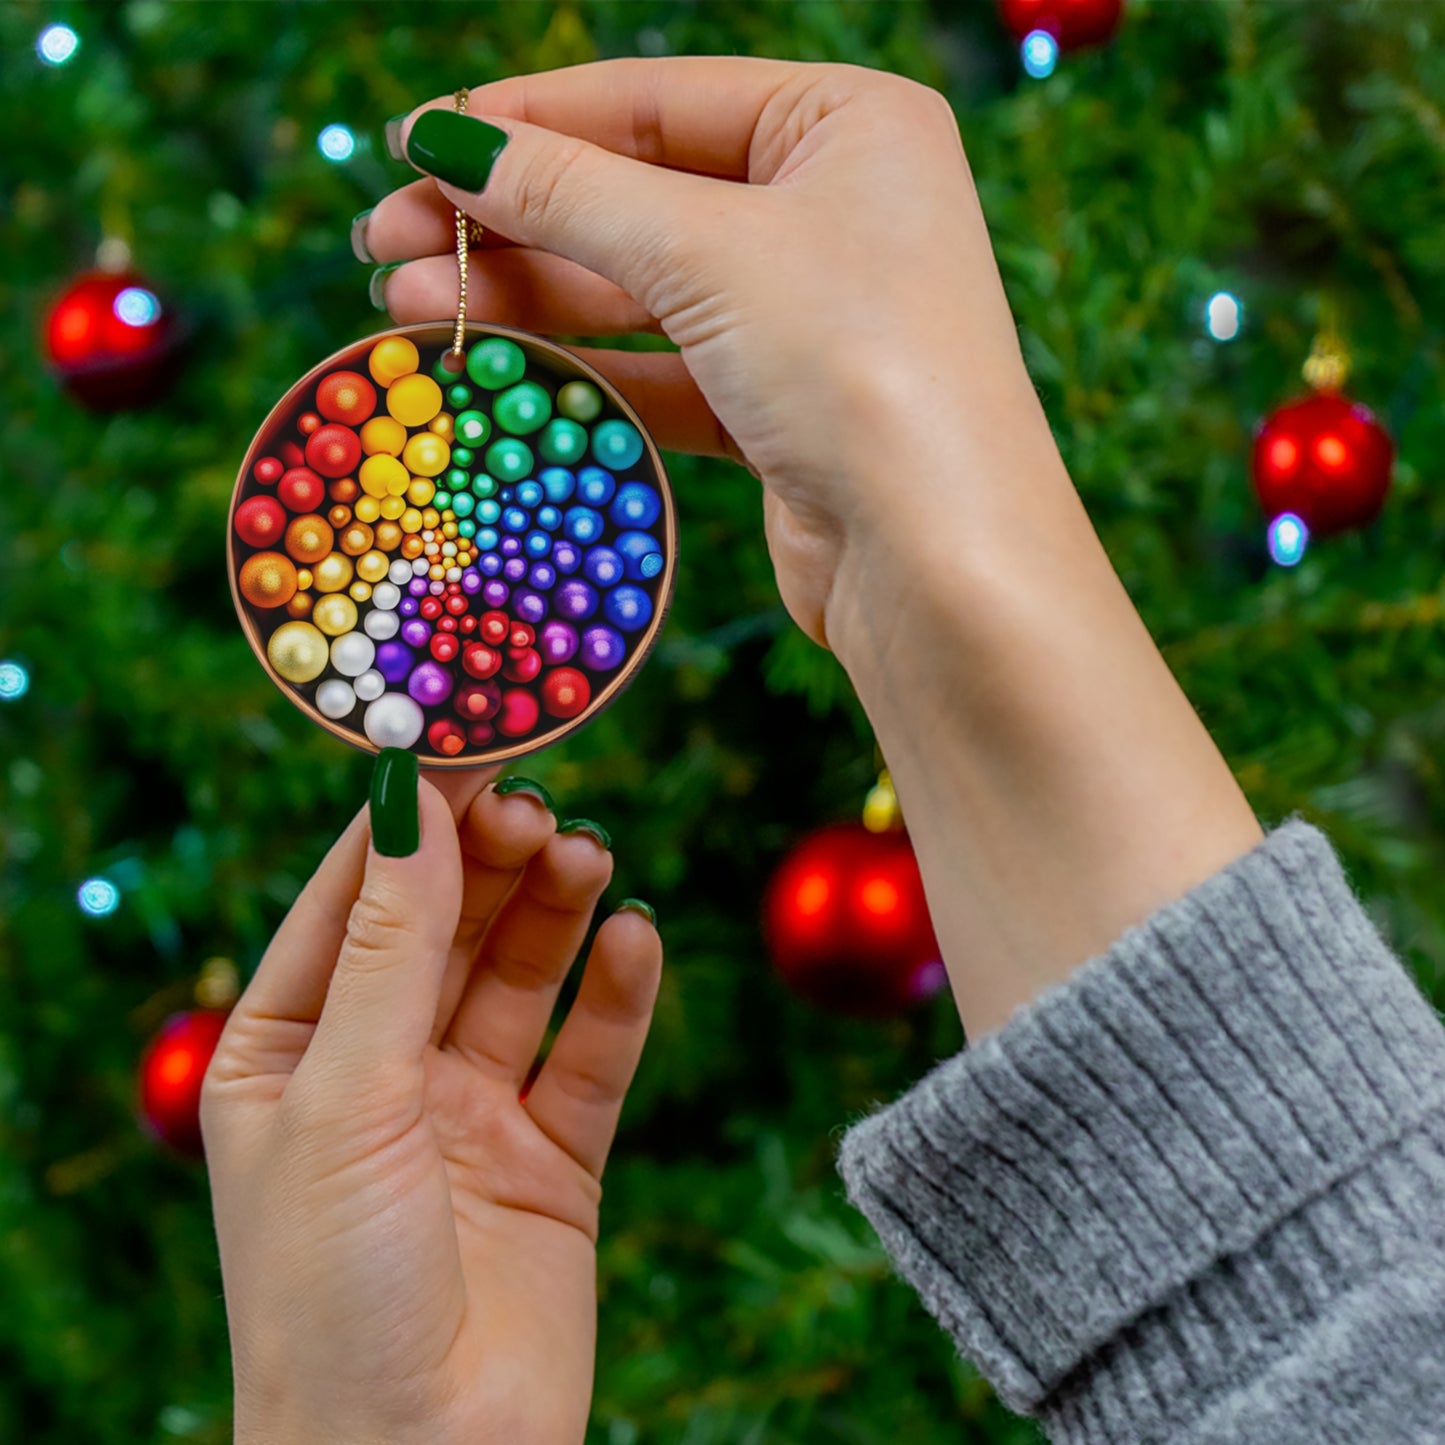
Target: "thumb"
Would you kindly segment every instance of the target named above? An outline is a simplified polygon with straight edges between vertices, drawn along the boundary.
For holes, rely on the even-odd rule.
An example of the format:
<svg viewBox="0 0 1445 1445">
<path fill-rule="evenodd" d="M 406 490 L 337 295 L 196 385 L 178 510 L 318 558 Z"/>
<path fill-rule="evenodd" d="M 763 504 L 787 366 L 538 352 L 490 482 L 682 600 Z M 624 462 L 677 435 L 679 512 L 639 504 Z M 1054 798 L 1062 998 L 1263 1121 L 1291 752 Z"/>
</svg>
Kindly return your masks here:
<svg viewBox="0 0 1445 1445">
<path fill-rule="evenodd" d="M 408 750 L 386 748 L 378 757 L 371 791 L 370 836 L 361 891 L 352 909 L 316 1029 L 307 1051 L 306 1065 L 330 1079 L 363 1084 L 419 1064 L 433 1030 L 447 958 L 456 934 L 462 899 L 462 861 L 454 817 L 445 795 L 418 777 L 418 757 Z"/>
<path fill-rule="evenodd" d="M 678 268 L 695 259 L 700 240 L 696 217 L 716 214 L 720 204 L 739 205 L 744 187 L 649 164 L 508 116 L 489 119 L 437 107 L 422 110 L 402 128 L 401 147 L 405 160 L 435 179 L 453 205 L 515 242 L 570 259 L 620 286 L 656 315 L 653 298 L 661 282 L 676 283 Z M 677 311 L 679 303 L 669 299 L 668 311 Z"/>
</svg>

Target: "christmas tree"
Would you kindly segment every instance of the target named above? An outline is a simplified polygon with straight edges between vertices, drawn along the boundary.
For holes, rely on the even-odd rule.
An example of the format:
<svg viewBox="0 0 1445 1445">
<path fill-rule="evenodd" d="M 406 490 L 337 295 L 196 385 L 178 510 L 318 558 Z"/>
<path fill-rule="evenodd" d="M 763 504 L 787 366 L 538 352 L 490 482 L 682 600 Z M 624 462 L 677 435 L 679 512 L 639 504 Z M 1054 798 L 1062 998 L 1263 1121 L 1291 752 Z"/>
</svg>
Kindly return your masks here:
<svg viewBox="0 0 1445 1445">
<path fill-rule="evenodd" d="M 234 958 L 243 983 L 297 890 L 365 796 L 371 763 L 296 712 L 254 661 L 233 611 L 224 558 L 227 513 L 241 457 L 273 400 L 328 353 L 383 326 L 347 241 L 350 217 L 414 174 L 386 158 L 381 124 L 423 100 L 508 74 L 627 54 L 744 53 L 885 67 L 940 88 L 954 104 L 1034 377 L 1081 495 L 1135 603 L 1267 825 L 1298 811 L 1329 832 L 1380 925 L 1438 1004 L 1445 1000 L 1445 805 L 1441 550 L 1445 504 L 1429 470 L 1444 451 L 1445 11 L 1350 0 L 1304 6 L 1133 0 L 1110 42 L 1060 54 L 1009 35 L 993 4 L 623 0 L 581 4 L 20 3 L 0 9 L 0 116 L 4 119 L 0 518 L 0 1111 L 0 1439 L 54 1445 L 230 1441 L 231 1366 L 204 1168 L 158 1144 L 136 1122 L 137 1060 L 213 955 Z M 598 1445 L 1032 1441 L 897 1279 L 833 1170 L 839 1128 L 900 1091 L 964 1042 L 948 996 L 883 1022 L 834 1015 L 790 994 L 769 966 L 759 914 L 769 879 L 792 844 L 826 823 L 856 817 L 880 762 L 844 673 L 787 620 L 763 543 L 758 483 L 731 464 L 668 456 L 682 527 L 675 601 L 656 652 L 623 698 L 575 737 L 523 763 L 569 814 L 604 820 L 618 861 L 613 894 L 655 902 L 669 958 L 656 1023 L 607 1176 L 600 1257 L 601 1329 L 592 1434 Z M 1305 390 L 1299 369 L 1325 334 L 1349 353 L 1348 395 L 1370 406 L 1396 446 L 1392 486 L 1378 521 L 1331 537 L 1268 537 L 1249 471 L 1256 424 Z M 52 367 L 46 317 L 97 256 L 129 277 L 131 325 L 167 325 L 156 368 L 127 409 L 90 411 Z"/>
</svg>

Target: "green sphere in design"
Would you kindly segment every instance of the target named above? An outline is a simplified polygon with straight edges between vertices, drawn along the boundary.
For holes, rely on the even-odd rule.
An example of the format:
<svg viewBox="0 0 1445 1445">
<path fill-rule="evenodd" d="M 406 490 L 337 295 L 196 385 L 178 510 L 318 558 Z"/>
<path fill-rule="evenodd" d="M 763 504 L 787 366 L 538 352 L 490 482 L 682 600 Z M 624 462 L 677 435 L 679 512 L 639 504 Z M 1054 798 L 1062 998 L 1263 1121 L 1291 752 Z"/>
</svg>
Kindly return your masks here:
<svg viewBox="0 0 1445 1445">
<path fill-rule="evenodd" d="M 514 342 L 501 338 L 492 338 L 478 343 L 471 348 L 467 360 L 467 372 L 476 384 L 488 390 L 500 390 L 521 380 L 525 373 L 526 363 L 524 353 Z"/>
<path fill-rule="evenodd" d="M 552 405 L 550 397 L 546 390 L 535 382 L 524 381 L 507 390 L 496 398 L 492 410 L 497 425 L 505 431 L 518 435 L 530 434 L 545 424 L 551 416 Z"/>
<path fill-rule="evenodd" d="M 470 466 L 474 459 L 474 454 L 472 450 L 464 446 L 454 445 L 452 449 L 451 459 L 455 467 L 464 468 Z M 453 490 L 457 489 L 454 485 Z"/>
<path fill-rule="evenodd" d="M 533 455 L 526 443 L 514 438 L 502 438 L 492 444 L 485 453 L 485 464 L 489 472 L 502 482 L 509 483 L 523 479 L 531 473 L 533 465 Z"/>
<path fill-rule="evenodd" d="M 538 450 L 545 461 L 558 465 L 572 466 L 585 456 L 587 448 L 587 433 L 585 428 L 574 420 L 558 417 L 548 423 L 538 443 Z"/>
<path fill-rule="evenodd" d="M 565 384 L 557 393 L 557 410 L 562 416 L 581 423 L 587 423 L 597 418 L 602 411 L 603 399 L 598 389 L 588 381 L 576 380 Z"/>
<path fill-rule="evenodd" d="M 449 387 L 446 393 L 447 404 L 456 410 L 469 406 L 473 398 L 473 393 L 471 388 L 460 382 Z"/>
<path fill-rule="evenodd" d="M 609 420 L 595 427 L 592 434 L 592 451 L 595 458 L 602 466 L 616 472 L 632 466 L 641 456 L 643 449 L 642 438 L 637 429 L 628 422 L 620 420 Z"/>
<path fill-rule="evenodd" d="M 477 498 L 486 498 L 493 497 L 499 492 L 499 485 L 493 478 L 485 473 L 478 473 L 472 478 L 471 487 Z"/>
<path fill-rule="evenodd" d="M 451 493 L 440 488 L 435 494 L 430 505 L 440 512 L 452 506 L 453 498 Z"/>
<path fill-rule="evenodd" d="M 467 410 L 457 416 L 454 423 L 455 437 L 469 447 L 478 446 L 486 442 L 491 433 L 492 428 L 490 419 L 482 412 L 477 410 Z"/>
<path fill-rule="evenodd" d="M 471 494 L 466 492 L 459 492 L 452 499 L 450 505 L 454 514 L 458 519 L 468 517 L 472 512 L 476 501 Z"/>
<path fill-rule="evenodd" d="M 469 539 L 475 535 L 476 529 L 476 523 L 469 518 L 458 521 L 457 525 L 459 536 Z"/>
</svg>

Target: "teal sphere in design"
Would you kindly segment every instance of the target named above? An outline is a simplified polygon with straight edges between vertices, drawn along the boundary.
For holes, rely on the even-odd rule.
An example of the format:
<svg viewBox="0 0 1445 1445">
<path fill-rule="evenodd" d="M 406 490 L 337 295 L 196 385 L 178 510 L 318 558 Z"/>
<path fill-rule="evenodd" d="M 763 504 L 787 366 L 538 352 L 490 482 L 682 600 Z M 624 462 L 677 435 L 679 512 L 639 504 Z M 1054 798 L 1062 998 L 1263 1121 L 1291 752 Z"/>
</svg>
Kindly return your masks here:
<svg viewBox="0 0 1445 1445">
<path fill-rule="evenodd" d="M 493 417 L 500 428 L 515 435 L 527 435 L 539 429 L 550 419 L 552 409 L 551 398 L 545 389 L 534 381 L 524 381 L 510 388 L 497 397 L 493 406 Z"/>
<path fill-rule="evenodd" d="M 491 445 L 485 455 L 485 462 L 488 472 L 503 482 L 515 482 L 530 475 L 533 467 L 533 455 L 526 443 L 517 438 L 501 438 Z"/>
<path fill-rule="evenodd" d="M 585 456 L 587 448 L 587 433 L 585 427 L 575 421 L 558 416 L 548 423 L 538 443 L 538 450 L 543 459 L 551 463 L 565 466 L 575 464 Z"/>
<path fill-rule="evenodd" d="M 467 372 L 476 384 L 488 390 L 500 390 L 521 380 L 525 373 L 526 363 L 524 353 L 515 343 L 503 338 L 492 338 L 479 342 L 473 346 L 467 357 Z"/>
<path fill-rule="evenodd" d="M 464 384 L 458 383 L 449 387 L 446 393 L 448 405 L 454 409 L 461 409 L 467 407 L 473 399 L 472 389 Z"/>
<path fill-rule="evenodd" d="M 564 384 L 557 394 L 557 409 L 561 416 L 582 423 L 593 421 L 600 415 L 603 404 L 602 396 L 597 388 L 587 381 L 577 380 Z"/>
<path fill-rule="evenodd" d="M 615 472 L 623 470 L 635 464 L 642 454 L 643 442 L 639 431 L 628 422 L 620 420 L 608 420 L 595 427 L 592 434 L 592 453 L 599 463 Z"/>
</svg>

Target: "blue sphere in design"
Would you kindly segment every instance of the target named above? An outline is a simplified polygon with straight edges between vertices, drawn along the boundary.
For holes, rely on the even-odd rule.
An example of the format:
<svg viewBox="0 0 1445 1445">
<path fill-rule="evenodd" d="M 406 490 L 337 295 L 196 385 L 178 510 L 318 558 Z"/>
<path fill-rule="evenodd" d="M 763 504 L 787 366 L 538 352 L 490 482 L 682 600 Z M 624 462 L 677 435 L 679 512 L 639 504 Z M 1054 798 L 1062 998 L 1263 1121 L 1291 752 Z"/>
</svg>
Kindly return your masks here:
<svg viewBox="0 0 1445 1445">
<path fill-rule="evenodd" d="M 567 540 L 557 540 L 550 559 L 558 574 L 562 576 L 569 576 L 577 572 L 582 562 L 582 550 L 572 542 Z"/>
<path fill-rule="evenodd" d="M 602 535 L 604 524 L 601 514 L 592 508 L 583 506 L 575 506 L 568 509 L 564 517 L 564 530 L 567 537 L 576 542 L 585 544 L 596 541 Z"/>
<path fill-rule="evenodd" d="M 531 568 L 528 577 L 528 582 L 533 589 L 544 592 L 550 590 L 555 584 L 557 580 L 557 570 L 549 561 L 536 561 Z"/>
<path fill-rule="evenodd" d="M 590 581 L 602 588 L 610 588 L 624 577 L 624 561 L 621 555 L 611 547 L 600 545 L 589 550 L 584 558 L 583 575 Z"/>
<path fill-rule="evenodd" d="M 521 506 L 529 508 L 534 508 L 542 502 L 544 497 L 544 490 L 541 484 L 533 479 L 519 483 L 514 490 L 515 501 Z"/>
<path fill-rule="evenodd" d="M 535 515 L 536 525 L 548 531 L 555 531 L 562 525 L 562 513 L 558 507 L 548 504 L 539 508 Z"/>
<path fill-rule="evenodd" d="M 637 429 L 628 422 L 614 419 L 600 423 L 594 429 L 592 435 L 592 452 L 598 462 L 616 471 L 624 470 L 632 465 L 641 457 L 643 450 L 643 440 Z"/>
<path fill-rule="evenodd" d="M 577 496 L 579 500 L 593 506 L 600 507 L 611 501 L 616 489 L 616 481 L 613 475 L 601 467 L 590 466 L 582 469 L 577 475 Z"/>
<path fill-rule="evenodd" d="M 498 545 L 499 535 L 495 528 L 485 527 L 477 530 L 475 534 L 475 550 L 485 552 L 493 549 Z"/>
<path fill-rule="evenodd" d="M 552 538 L 545 531 L 534 530 L 527 533 L 524 542 L 524 547 L 526 555 L 534 559 L 540 560 L 547 557 L 552 547 Z"/>
<path fill-rule="evenodd" d="M 509 506 L 502 512 L 502 525 L 504 530 L 513 533 L 519 533 L 525 531 L 530 524 L 530 517 L 527 511 L 518 506 Z"/>
<path fill-rule="evenodd" d="M 613 625 L 624 631 L 636 631 L 646 626 L 651 619 L 653 611 L 651 599 L 643 589 L 630 584 L 624 584 L 616 587 L 605 596 L 603 604 L 604 615 Z"/>
<path fill-rule="evenodd" d="M 646 528 L 652 526 L 661 514 L 662 508 L 661 500 L 656 490 L 647 484 L 638 482 L 627 482 L 619 488 L 610 508 L 610 517 L 616 525 L 623 528 Z"/>
<path fill-rule="evenodd" d="M 564 467 L 555 466 L 546 468 L 539 473 L 539 480 L 548 501 L 557 504 L 567 501 L 572 495 L 575 484 L 574 474 Z"/>
<path fill-rule="evenodd" d="M 624 560 L 627 576 L 634 581 L 647 580 L 661 574 L 664 564 L 660 543 L 651 534 L 641 531 L 625 531 L 617 536 L 613 545 Z"/>
</svg>

